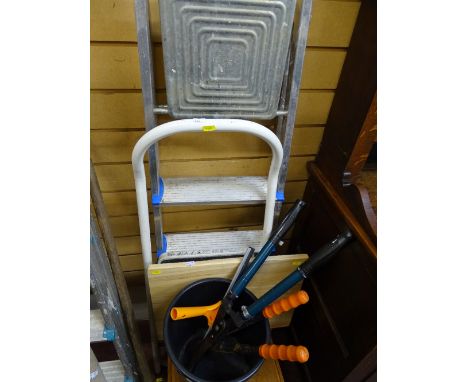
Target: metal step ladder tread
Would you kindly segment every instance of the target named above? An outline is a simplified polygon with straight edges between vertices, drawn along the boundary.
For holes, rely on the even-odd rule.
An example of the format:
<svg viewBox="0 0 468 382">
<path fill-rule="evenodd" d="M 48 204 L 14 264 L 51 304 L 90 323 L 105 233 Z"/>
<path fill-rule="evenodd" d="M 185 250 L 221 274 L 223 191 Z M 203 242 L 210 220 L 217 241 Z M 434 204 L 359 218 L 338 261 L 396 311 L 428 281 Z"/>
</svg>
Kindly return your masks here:
<svg viewBox="0 0 468 382">
<path fill-rule="evenodd" d="M 94 309 L 96 310 L 90 310 L 90 342 L 97 342 L 106 341 L 106 339 L 103 334 L 105 325 L 104 319 L 100 310 L 98 309 Z"/>
<path fill-rule="evenodd" d="M 125 372 L 122 364 L 120 360 L 116 360 L 112 361 L 99 362 L 99 365 L 104 375 L 107 382 L 124 382 L 125 378 Z"/>
<path fill-rule="evenodd" d="M 255 248 L 256 252 L 260 250 L 264 243 L 263 234 L 263 230 L 247 230 L 243 231 L 233 231 L 213 232 L 165 234 L 167 244 L 166 251 L 159 256 L 158 263 L 192 260 L 201 260 L 213 258 L 220 258 L 240 256 L 243 254 L 248 246 Z"/>
<path fill-rule="evenodd" d="M 267 178 L 258 176 L 237 176 L 235 177 L 198 177 L 176 178 L 164 178 L 164 192 L 161 204 L 167 205 L 170 204 L 226 204 L 230 203 L 235 204 L 243 203 L 244 204 L 265 202 L 267 191 Z"/>
</svg>

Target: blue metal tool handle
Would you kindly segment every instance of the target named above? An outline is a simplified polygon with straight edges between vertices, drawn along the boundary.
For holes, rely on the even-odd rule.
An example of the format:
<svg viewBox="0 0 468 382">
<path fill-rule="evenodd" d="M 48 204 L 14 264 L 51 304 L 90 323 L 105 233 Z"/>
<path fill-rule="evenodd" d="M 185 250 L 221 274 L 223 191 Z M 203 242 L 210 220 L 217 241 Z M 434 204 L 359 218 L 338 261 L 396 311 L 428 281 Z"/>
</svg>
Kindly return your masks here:
<svg viewBox="0 0 468 382">
<path fill-rule="evenodd" d="M 350 240 L 352 236 L 350 232 L 338 235 L 336 238 L 322 247 L 288 276 L 280 282 L 256 301 L 246 308 L 244 312 L 245 318 L 255 317 L 258 314 L 266 307 L 281 296 L 302 279 L 309 277 L 311 273 L 335 254 Z"/>
<path fill-rule="evenodd" d="M 305 204 L 302 200 L 296 200 L 294 206 L 290 209 L 285 217 L 271 235 L 269 240 L 265 244 L 255 258 L 254 258 L 249 267 L 235 284 L 232 289 L 232 293 L 235 297 L 240 295 L 269 255 L 273 252 L 276 245 L 292 226 L 301 210 L 304 208 Z"/>
</svg>

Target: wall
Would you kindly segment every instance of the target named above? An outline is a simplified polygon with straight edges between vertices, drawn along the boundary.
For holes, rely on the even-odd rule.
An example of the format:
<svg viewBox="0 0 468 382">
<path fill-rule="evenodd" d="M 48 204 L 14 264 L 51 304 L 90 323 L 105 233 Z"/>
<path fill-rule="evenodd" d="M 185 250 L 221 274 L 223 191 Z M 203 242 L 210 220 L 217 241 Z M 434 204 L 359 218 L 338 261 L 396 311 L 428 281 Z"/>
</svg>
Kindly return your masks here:
<svg viewBox="0 0 468 382">
<path fill-rule="evenodd" d="M 129 282 L 142 282 L 143 278 L 140 242 L 133 178 L 131 167 L 131 152 L 135 143 L 144 132 L 143 109 L 134 17 L 133 0 L 91 0 L 91 154 L 110 218 L 123 269 Z M 327 118 L 360 5 L 358 1 L 325 1 L 315 0 L 309 33 L 294 136 L 285 193 L 286 199 L 285 209 L 297 198 L 302 196 L 307 180 L 306 162 L 314 159 L 319 147 Z M 160 146 L 160 164 L 162 176 L 175 176 L 266 175 L 270 160 L 268 147 L 259 140 L 237 134 L 206 136 L 184 134 L 165 139 Z M 180 232 L 196 230 L 220 230 L 236 228 L 253 228 L 262 224 L 264 206 L 247 207 L 243 206 L 206 206 L 188 207 L 163 208 L 164 232 Z M 151 23 L 154 44 L 153 48 L 158 102 L 165 103 L 164 79 L 158 5 L 157 1 L 150 1 Z M 167 121 L 169 117 L 159 118 L 159 123 Z M 268 126 L 274 124 L 262 122 Z"/>
</svg>

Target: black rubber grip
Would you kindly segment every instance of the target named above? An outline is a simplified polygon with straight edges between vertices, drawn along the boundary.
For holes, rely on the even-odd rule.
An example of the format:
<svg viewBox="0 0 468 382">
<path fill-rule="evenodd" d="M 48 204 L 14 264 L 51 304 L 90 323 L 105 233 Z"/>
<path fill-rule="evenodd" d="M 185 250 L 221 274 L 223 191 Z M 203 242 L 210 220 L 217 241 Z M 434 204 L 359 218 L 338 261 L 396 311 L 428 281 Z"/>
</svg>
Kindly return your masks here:
<svg viewBox="0 0 468 382">
<path fill-rule="evenodd" d="M 309 277 L 312 272 L 319 267 L 329 260 L 352 238 L 352 234 L 349 231 L 339 235 L 334 239 L 330 242 L 321 247 L 318 251 L 313 254 L 306 262 L 299 266 L 299 271 L 302 273 L 303 277 Z"/>
</svg>

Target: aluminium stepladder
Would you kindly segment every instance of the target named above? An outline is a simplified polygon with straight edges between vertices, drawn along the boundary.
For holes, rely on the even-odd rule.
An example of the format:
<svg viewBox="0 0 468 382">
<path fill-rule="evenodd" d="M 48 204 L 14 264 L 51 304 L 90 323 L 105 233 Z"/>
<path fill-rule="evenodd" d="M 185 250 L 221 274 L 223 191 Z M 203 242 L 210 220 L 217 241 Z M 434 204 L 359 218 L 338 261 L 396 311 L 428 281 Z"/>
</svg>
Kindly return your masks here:
<svg viewBox="0 0 468 382">
<path fill-rule="evenodd" d="M 155 260 L 151 248 L 149 218 L 146 189 L 143 161 L 144 151 L 148 151 L 156 250 L 157 259 L 172 261 L 176 256 L 181 260 L 238 255 L 242 254 L 248 245 L 259 249 L 279 215 L 282 203 L 292 140 L 302 70 L 313 0 L 303 0 L 300 6 L 293 0 L 160 0 L 161 21 L 168 105 L 156 104 L 154 71 L 148 0 L 135 0 L 135 11 L 146 133 L 135 147 L 132 157 L 138 201 L 139 219 L 146 284 L 148 290 L 147 269 Z M 234 177 L 211 179 L 160 179 L 157 141 L 177 131 L 238 131 L 241 126 L 256 127 L 272 149 L 273 156 L 268 179 L 257 177 Z M 264 228 L 261 232 L 247 234 L 240 232 L 164 235 L 162 226 L 161 205 L 185 203 L 191 198 L 191 203 L 204 204 L 266 203 Z M 276 117 L 275 138 L 268 128 L 247 121 L 237 122 L 228 118 L 271 120 Z M 194 120 L 179 121 L 161 126 L 157 125 L 156 114 L 168 114 L 176 118 L 199 118 Z M 148 307 L 150 316 L 152 312 L 151 297 L 148 292 Z M 219 190 L 231 190 L 227 199 L 216 196 L 228 194 Z M 292 20 L 296 7 L 298 12 L 293 29 Z M 236 130 L 228 130 L 229 121 L 235 125 Z M 150 324 L 154 351 L 154 327 Z M 243 192 L 231 192 L 236 186 Z M 225 119 L 217 121 L 202 118 Z"/>
<path fill-rule="evenodd" d="M 119 359 L 110 361 L 98 362 L 91 348 L 90 350 L 90 381 L 102 382 L 135 382 L 139 381 L 135 354 L 128 335 L 124 321 L 117 290 L 104 245 L 100 236 L 98 225 L 92 213 L 90 219 L 90 276 L 92 295 L 92 306 L 90 312 L 90 343 L 108 341 L 113 342 Z"/>
<path fill-rule="evenodd" d="M 145 125 L 147 133 L 157 126 L 156 114 L 169 114 L 175 118 L 231 118 L 276 120 L 276 135 L 281 143 L 283 154 L 276 184 L 276 201 L 274 211 L 274 222 L 278 219 L 283 199 L 305 51 L 313 0 L 303 0 L 301 6 L 294 0 L 159 0 L 166 85 L 168 105 L 156 105 L 155 84 L 148 0 L 135 0 L 135 9 Z M 164 235 L 161 214 L 161 205 L 200 204 L 260 204 L 266 201 L 268 182 L 266 178 L 256 177 L 192 178 L 164 179 L 160 177 L 157 141 L 163 138 L 155 136 L 148 148 L 156 253 L 159 262 L 226 256 L 241 255 L 249 244 L 259 249 L 268 231 L 268 202 L 265 215 L 264 233 L 242 234 L 234 231 L 217 236 L 212 233 L 201 236 L 190 234 Z M 143 241 L 147 235 L 146 228 L 140 231 L 145 269 L 155 260 Z M 133 160 L 134 172 L 141 153 L 134 151 Z M 182 123 L 174 126 L 173 133 L 185 131 Z M 200 128 L 216 126 L 207 121 L 201 123 Z M 226 189 L 237 190 L 226 196 Z M 142 229 L 142 217 L 139 209 L 140 229 Z M 294 11 L 298 13 L 293 27 Z M 229 243 L 229 250 L 222 246 Z"/>
</svg>

